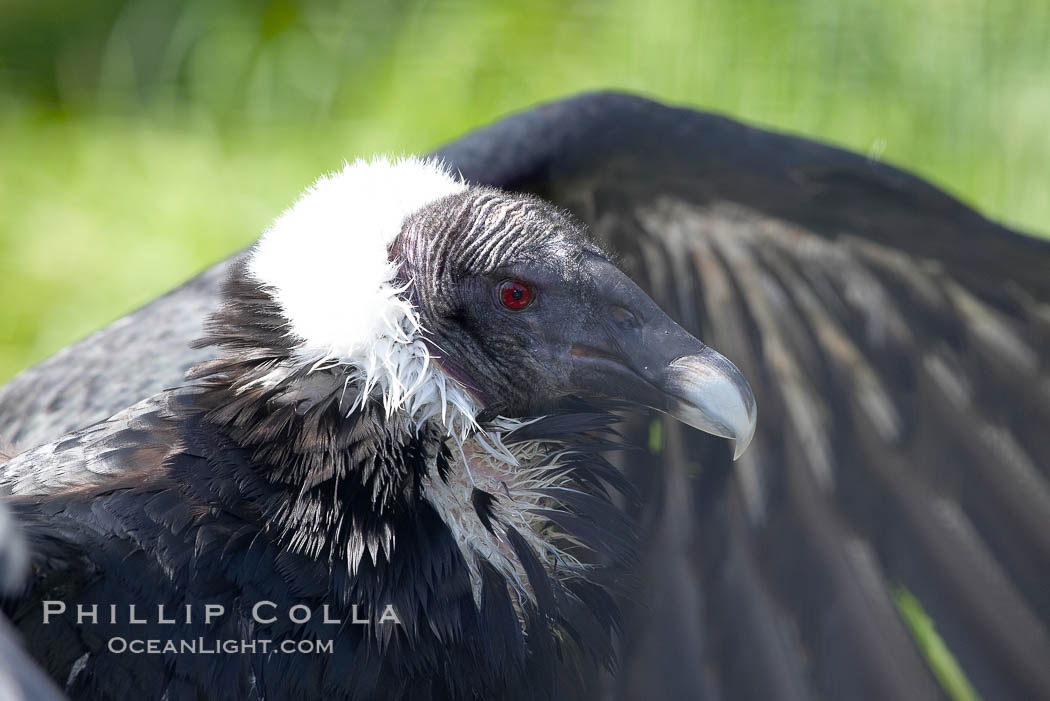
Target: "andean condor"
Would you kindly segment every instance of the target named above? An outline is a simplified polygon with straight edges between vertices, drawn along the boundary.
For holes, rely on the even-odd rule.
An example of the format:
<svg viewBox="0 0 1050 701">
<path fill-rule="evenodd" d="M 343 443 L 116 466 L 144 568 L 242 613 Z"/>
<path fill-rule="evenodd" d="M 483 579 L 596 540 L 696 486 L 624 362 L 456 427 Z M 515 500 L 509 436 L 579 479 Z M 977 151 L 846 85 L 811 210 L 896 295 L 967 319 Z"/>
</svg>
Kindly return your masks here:
<svg viewBox="0 0 1050 701">
<path fill-rule="evenodd" d="M 734 442 L 738 457 L 753 437 L 757 413 L 750 387 L 734 365 L 669 319 L 572 217 L 536 197 L 467 184 L 435 160 L 358 160 L 317 181 L 232 268 L 201 345 L 216 348 L 216 356 L 191 370 L 184 385 L 148 398 L 103 423 L 16 456 L 0 468 L 16 521 L 26 534 L 34 557 L 31 582 L 9 608 L 33 655 L 76 698 L 321 698 L 416 700 L 550 699 L 595 666 L 611 665 L 618 577 L 633 553 L 632 526 L 613 498 L 633 493 L 599 452 L 617 446 L 608 399 L 651 407 Z M 300 646 L 313 641 L 331 644 L 318 654 Z"/>
<path fill-rule="evenodd" d="M 625 95 L 595 93 L 539 107 L 467 136 L 435 154 L 469 183 L 536 195 L 568 211 L 482 189 L 495 208 L 520 206 L 573 232 L 579 219 L 595 238 L 579 237 L 580 261 L 609 254 L 685 330 L 727 354 L 752 382 L 762 416 L 751 449 L 734 465 L 725 444 L 641 411 L 583 400 L 533 408 L 549 417 L 518 426 L 519 438 L 567 447 L 578 459 L 563 475 L 575 484 L 553 513 L 537 514 L 557 530 L 536 541 L 507 535 L 501 555 L 519 564 L 502 570 L 481 562 L 440 600 L 489 637 L 441 648 L 396 648 L 397 662 L 423 670 L 480 651 L 465 669 L 448 667 L 427 690 L 466 694 L 472 670 L 513 658 L 502 678 L 529 678 L 508 693 L 554 692 L 554 698 L 944 698 L 955 683 L 927 656 L 898 612 L 899 603 L 919 600 L 968 679 L 984 698 L 1050 698 L 1050 459 L 1050 267 L 1050 245 L 1003 228 L 907 173 L 844 151 Z M 301 376 L 285 372 L 295 349 L 274 340 L 287 322 L 264 294 L 243 285 L 250 260 L 243 253 L 15 378 L 0 393 L 0 432 L 23 448 L 47 444 L 9 463 L 4 481 L 24 494 L 12 504 L 37 553 L 31 588 L 58 586 L 55 571 L 78 572 L 77 586 L 123 577 L 128 601 L 172 587 L 190 571 L 211 573 L 243 545 L 244 533 L 205 533 L 186 554 L 176 536 L 207 515 L 182 506 L 205 495 L 236 512 L 260 477 L 251 465 L 262 457 L 295 466 L 266 474 L 311 492 L 309 441 L 279 441 L 248 456 L 228 441 L 273 438 L 287 425 L 310 425 L 312 438 L 349 439 L 311 419 L 310 408 L 325 389 L 312 379 L 337 370 L 323 362 Z M 382 529 L 406 515 L 338 502 L 320 490 L 297 511 L 278 499 L 261 511 L 273 526 L 306 524 L 294 566 L 271 551 L 239 561 L 240 586 L 282 587 L 314 602 L 326 597 L 311 569 L 334 550 L 323 535 L 343 527 L 336 514 L 350 514 Z M 36 654 L 75 693 L 86 683 L 73 652 L 96 642 L 86 632 L 75 651 L 46 643 L 60 638 L 15 602 L 8 604 Z M 345 654 L 334 678 L 300 660 L 270 659 L 247 684 L 258 691 L 285 674 L 305 693 L 353 679 L 364 690 L 370 679 Z M 444 545 L 379 538 L 337 551 L 366 568 L 392 550 L 425 561 Z M 512 496 L 500 487 L 471 494 L 471 511 L 437 513 L 433 534 L 468 516 L 499 512 Z M 517 301 L 541 285 L 511 276 L 490 281 L 489 299 Z M 492 386 L 501 386 L 522 351 L 520 338 L 493 351 Z M 171 526 L 126 555 L 113 543 L 143 537 L 123 524 L 142 518 Z M 166 419 L 202 411 L 226 421 L 231 437 Z M 548 363 L 508 397 L 548 391 L 560 368 Z M 101 682 L 114 692 L 154 681 L 146 665 L 136 680 L 116 668 Z M 600 671 L 616 608 L 625 608 L 612 671 Z M 149 399 L 203 361 L 190 380 L 204 389 Z M 328 300 L 315 328 L 352 311 L 342 299 Z M 243 685 L 235 666 L 208 690 L 222 695 Z M 206 331 L 204 318 L 218 310 L 222 280 L 234 299 Z M 619 372 L 609 350 L 585 344 L 594 362 Z M 641 321 L 633 311 L 611 315 L 624 334 Z M 373 479 L 370 504 L 382 503 L 392 482 Z M 396 457 L 408 472 L 431 459 L 419 452 Z M 465 385 L 471 369 L 448 364 L 449 382 Z M 486 446 L 486 455 L 523 449 L 512 439 Z M 555 659 L 568 676 L 548 677 L 537 660 Z M 383 402 L 354 405 L 353 392 L 331 406 L 378 410 Z M 480 208 L 465 206 L 454 229 L 468 228 Z M 223 394 L 223 384 L 247 371 L 245 389 Z M 160 564 L 169 568 L 138 582 L 127 575 Z M 463 312 L 450 317 L 462 328 L 487 321 Z M 161 480 L 172 496 L 137 496 Z M 449 212 L 427 211 L 413 219 L 450 222 Z M 483 410 L 473 420 L 490 428 L 504 421 Z M 496 613 L 521 622 L 522 628 L 492 626 Z M 85 531 L 114 533 L 81 549 Z M 194 473 L 206 452 L 221 469 Z M 582 317 L 559 318 L 554 333 L 570 330 Z M 643 449 L 598 454 L 621 441 Z M 187 349 L 193 339 L 208 335 L 217 345 Z M 446 460 L 448 483 L 456 485 L 457 460 Z M 420 683 L 409 671 L 394 692 Z M 128 469 L 164 462 L 163 472 Z M 426 302 L 406 286 L 413 309 Z M 185 679 L 220 673 L 189 669 Z M 95 486 L 117 480 L 125 492 Z M 118 560 L 125 569 L 92 570 Z"/>
</svg>

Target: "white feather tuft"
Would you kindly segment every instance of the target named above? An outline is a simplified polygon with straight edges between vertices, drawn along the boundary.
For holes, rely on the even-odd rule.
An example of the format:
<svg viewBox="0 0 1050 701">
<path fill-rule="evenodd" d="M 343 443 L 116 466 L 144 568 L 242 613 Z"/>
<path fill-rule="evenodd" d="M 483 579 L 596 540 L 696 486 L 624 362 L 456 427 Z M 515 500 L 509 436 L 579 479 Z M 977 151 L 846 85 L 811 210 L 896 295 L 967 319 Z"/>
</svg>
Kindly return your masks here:
<svg viewBox="0 0 1050 701">
<path fill-rule="evenodd" d="M 404 409 L 418 425 L 436 416 L 461 441 L 472 430 L 479 407 L 466 390 L 437 367 L 421 339 L 422 328 L 417 314 L 395 281 L 398 261 L 389 260 L 389 248 L 400 232 L 405 219 L 432 202 L 467 189 L 465 184 L 435 161 L 409 157 L 400 160 L 378 157 L 346 164 L 340 172 L 322 177 L 266 231 L 252 252 L 249 273 L 268 288 L 288 321 L 288 334 L 296 341 L 296 357 L 291 365 L 275 369 L 261 381 L 267 384 L 279 384 L 298 367 L 347 366 L 347 383 L 354 381 L 360 389 L 350 411 L 374 393 L 381 395 L 388 415 Z"/>
<path fill-rule="evenodd" d="M 378 157 L 346 164 L 341 171 L 319 178 L 290 209 L 286 210 L 263 235 L 254 250 L 249 266 L 250 273 L 269 288 L 288 321 L 288 332 L 299 341 L 304 355 L 344 362 L 369 361 L 368 350 L 381 337 L 407 342 L 420 330 L 417 316 L 393 283 L 398 263 L 389 259 L 388 249 L 400 232 L 404 219 L 432 202 L 464 190 L 467 186 L 435 161 L 410 157 L 397 160 Z"/>
</svg>

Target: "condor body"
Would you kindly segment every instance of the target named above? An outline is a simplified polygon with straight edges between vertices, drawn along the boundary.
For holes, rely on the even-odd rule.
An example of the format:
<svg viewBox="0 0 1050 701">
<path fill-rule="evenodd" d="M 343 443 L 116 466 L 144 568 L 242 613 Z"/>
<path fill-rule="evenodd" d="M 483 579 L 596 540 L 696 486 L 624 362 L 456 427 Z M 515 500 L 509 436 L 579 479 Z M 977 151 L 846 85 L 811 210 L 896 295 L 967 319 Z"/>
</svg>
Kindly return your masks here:
<svg viewBox="0 0 1050 701">
<path fill-rule="evenodd" d="M 215 347 L 217 357 L 192 369 L 183 387 L 162 393 L 77 436 L 24 453 L 0 468 L 36 557 L 29 589 L 10 609 L 34 653 L 75 698 L 194 698 L 210 696 L 281 698 L 325 696 L 360 699 L 546 698 L 611 664 L 624 565 L 634 557 L 633 526 L 620 507 L 633 493 L 601 452 L 618 446 L 608 401 L 632 402 L 666 411 L 746 447 L 755 426 L 754 400 L 736 368 L 671 322 L 570 216 L 535 198 L 465 185 L 434 161 L 377 159 L 355 162 L 315 183 L 264 235 L 224 283 L 223 302 L 199 344 Z M 106 612 L 136 605 L 141 610 L 224 612 L 171 626 L 151 618 L 142 624 Z M 185 639 L 221 647 L 227 640 L 263 641 L 236 655 L 182 654 Z M 309 621 L 259 619 L 259 602 L 310 611 Z M 154 656 L 121 655 L 128 639 L 176 639 Z M 331 654 L 279 655 L 281 642 L 330 641 Z M 62 613 L 43 615 L 57 600 L 65 603 Z"/>
</svg>

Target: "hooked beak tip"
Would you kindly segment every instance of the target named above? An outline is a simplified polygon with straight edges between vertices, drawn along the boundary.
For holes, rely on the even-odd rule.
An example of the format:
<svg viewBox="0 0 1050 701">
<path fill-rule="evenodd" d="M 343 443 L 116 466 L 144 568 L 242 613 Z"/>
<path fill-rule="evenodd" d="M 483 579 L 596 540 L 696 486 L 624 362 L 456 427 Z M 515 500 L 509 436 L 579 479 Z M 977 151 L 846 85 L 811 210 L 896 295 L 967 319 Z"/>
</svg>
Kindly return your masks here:
<svg viewBox="0 0 1050 701">
<path fill-rule="evenodd" d="M 668 365 L 664 375 L 664 390 L 677 400 L 668 413 L 694 428 L 732 440 L 734 461 L 740 458 L 750 445 L 757 427 L 757 409 L 752 389 L 743 375 L 731 361 L 707 347 L 699 353 L 678 358 Z"/>
<path fill-rule="evenodd" d="M 745 436 L 732 439 L 732 443 L 734 448 L 733 460 L 736 461 L 746 452 L 752 441 L 757 424 L 757 416 L 753 415 L 750 421 L 750 426 Z"/>
</svg>

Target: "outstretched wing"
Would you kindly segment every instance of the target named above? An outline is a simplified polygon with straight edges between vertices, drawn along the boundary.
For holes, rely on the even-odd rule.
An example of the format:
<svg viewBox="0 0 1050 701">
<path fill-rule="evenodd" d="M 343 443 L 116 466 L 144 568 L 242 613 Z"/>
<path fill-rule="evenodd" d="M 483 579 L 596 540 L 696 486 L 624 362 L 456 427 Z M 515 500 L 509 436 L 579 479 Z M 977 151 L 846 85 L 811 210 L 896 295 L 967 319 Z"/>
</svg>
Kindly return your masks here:
<svg viewBox="0 0 1050 701">
<path fill-rule="evenodd" d="M 555 104 L 506 120 L 444 150 L 451 163 L 469 163 L 465 176 L 535 192 L 572 210 L 618 252 L 627 271 L 690 331 L 734 360 L 753 384 L 759 408 L 759 428 L 751 448 L 727 477 L 725 448 L 666 421 L 657 454 L 631 472 L 651 496 L 649 607 L 630 636 L 620 693 L 632 698 L 935 698 L 962 684 L 917 627 L 924 609 L 971 684 L 985 698 L 1050 698 L 1050 330 L 1050 245 L 1006 230 L 911 175 L 840 150 L 747 127 L 725 119 L 618 95 L 597 95 Z"/>
<path fill-rule="evenodd" d="M 537 193 L 575 211 L 621 256 L 624 267 L 684 326 L 734 360 L 751 380 L 759 403 L 759 431 L 750 451 L 732 468 L 724 445 L 667 422 L 637 427 L 652 453 L 625 466 L 647 496 L 649 599 L 634 617 L 619 678 L 610 682 L 610 698 L 936 698 L 960 683 L 915 614 L 905 619 L 898 611 L 925 609 L 966 676 L 985 698 L 1050 698 L 1050 530 L 1050 438 L 1043 429 L 1050 419 L 1050 245 L 1004 230 L 918 178 L 837 149 L 628 96 L 598 93 L 543 106 L 474 133 L 438 153 L 472 181 Z M 26 448 L 99 420 L 181 379 L 182 369 L 198 360 L 186 347 L 215 301 L 220 268 L 28 371 L 0 391 L 0 431 Z"/>
<path fill-rule="evenodd" d="M 213 266 L 176 289 L 24 371 L 0 388 L 0 447 L 4 441 L 24 451 L 58 439 L 66 434 L 104 420 L 130 406 L 167 388 L 181 385 L 186 370 L 210 356 L 210 349 L 192 349 L 189 343 L 203 336 L 205 319 L 218 307 L 221 286 L 236 256 Z"/>
</svg>

